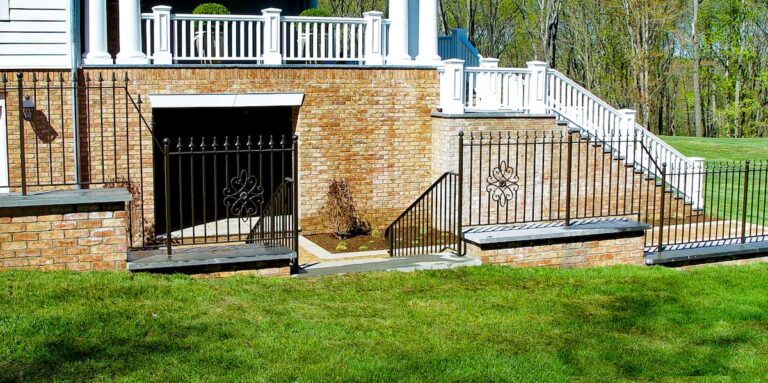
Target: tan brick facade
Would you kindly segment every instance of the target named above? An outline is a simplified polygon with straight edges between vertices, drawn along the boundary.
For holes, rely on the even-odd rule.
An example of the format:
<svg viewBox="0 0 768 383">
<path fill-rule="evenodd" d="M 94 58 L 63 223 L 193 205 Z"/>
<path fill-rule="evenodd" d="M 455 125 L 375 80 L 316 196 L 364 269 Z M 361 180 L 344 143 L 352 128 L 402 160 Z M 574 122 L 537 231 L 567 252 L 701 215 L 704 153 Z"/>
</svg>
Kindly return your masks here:
<svg viewBox="0 0 768 383">
<path fill-rule="evenodd" d="M 52 270 L 125 270 L 127 245 L 126 232 L 126 214 L 123 203 L 94 205 L 68 205 L 39 207 L 5 208 L 0 209 L 0 269 L 17 268 Z"/>
<path fill-rule="evenodd" d="M 570 268 L 621 265 L 625 264 L 644 265 L 643 237 L 611 239 L 538 246 L 533 246 L 493 250 L 482 250 L 478 247 L 473 245 L 467 245 L 467 254 L 480 258 L 483 264 L 507 265 L 517 267 L 555 267 Z"/>
<path fill-rule="evenodd" d="M 190 69 L 172 68 L 135 68 L 107 70 L 83 70 L 81 77 L 96 85 L 101 77 L 109 87 L 114 74 L 119 87 L 125 74 L 129 77 L 128 89 L 135 102 L 141 95 L 143 119 L 151 122 L 152 107 L 148 94 L 261 93 L 299 92 L 304 94 L 303 106 L 294 109 L 294 131 L 300 138 L 301 227 L 306 233 L 324 231 L 318 211 L 324 202 L 328 183 L 333 178 L 348 179 L 359 208 L 374 225 L 382 229 L 431 183 L 431 113 L 438 103 L 438 77 L 435 69 L 241 68 Z M 88 97 L 89 113 L 80 112 L 81 129 L 86 137 L 81 140 L 83 163 L 99 164 L 106 157 L 106 168 L 81 166 L 96 182 L 111 182 L 125 179 L 129 170 L 134 171 L 130 178 L 135 180 L 141 170 L 146 219 L 152 223 L 153 187 L 152 139 L 131 104 L 129 113 L 124 113 L 125 97 L 116 91 L 117 114 L 112 115 L 112 93 L 108 92 L 101 98 L 92 88 Z M 49 174 L 48 158 L 62 158 L 62 151 L 71 156 L 71 118 L 69 97 L 50 99 L 56 105 L 63 101 L 63 116 L 49 116 L 53 128 L 58 132 L 50 154 L 47 146 L 40 152 L 40 140 L 30 123 L 25 123 L 25 145 L 28 161 L 38 158 L 40 173 L 44 181 Z M 18 135 L 11 134 L 9 146 L 12 169 L 18 169 Z M 8 93 L 8 121 L 18 121 L 16 103 Z M 49 102 L 42 91 L 35 98 L 39 106 Z M 25 75 L 25 87 L 33 87 L 30 75 Z M 141 164 L 135 157 L 128 162 L 129 152 L 138 157 L 142 148 Z M 19 172 L 11 172 L 13 184 L 18 184 Z M 130 141 L 126 144 L 124 126 L 129 126 Z M 27 174 L 27 179 L 37 180 L 37 171 Z M 63 173 L 63 169 L 54 169 L 54 178 Z M 18 131 L 15 122 L 8 130 Z"/>
</svg>

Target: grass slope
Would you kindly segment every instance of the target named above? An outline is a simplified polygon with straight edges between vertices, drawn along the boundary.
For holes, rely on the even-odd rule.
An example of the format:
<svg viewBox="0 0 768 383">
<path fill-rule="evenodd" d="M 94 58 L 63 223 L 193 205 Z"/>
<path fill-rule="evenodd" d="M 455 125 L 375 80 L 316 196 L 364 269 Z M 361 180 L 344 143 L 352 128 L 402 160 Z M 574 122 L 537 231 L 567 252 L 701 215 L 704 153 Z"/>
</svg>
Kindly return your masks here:
<svg viewBox="0 0 768 383">
<path fill-rule="evenodd" d="M 686 156 L 702 157 L 709 161 L 742 161 L 749 160 L 753 161 L 760 160 L 764 161 L 768 159 L 768 139 L 764 138 L 706 138 L 671 136 L 663 136 L 662 139 L 677 149 Z"/>
<path fill-rule="evenodd" d="M 685 155 L 695 157 L 703 157 L 708 162 L 731 161 L 768 161 L 768 139 L 762 138 L 715 138 L 673 137 L 667 136 L 662 138 Z M 730 176 L 719 174 L 713 175 L 712 179 L 705 179 L 705 205 L 710 215 L 726 220 L 740 221 L 742 214 L 743 187 L 744 181 L 743 176 L 734 177 L 732 172 Z M 763 171 L 751 173 L 749 181 L 749 202 L 747 212 L 747 220 L 752 223 L 764 226 L 768 225 L 768 216 L 763 200 L 768 197 L 768 174 Z"/>
<path fill-rule="evenodd" d="M 744 267 L 715 267 L 685 271 L 656 268 L 625 267 L 582 270 L 542 270 L 484 267 L 413 273 L 376 273 L 308 279 L 273 279 L 241 277 L 202 281 L 181 276 L 130 275 L 126 273 L 0 272 L 0 380 L 195 381 L 453 381 L 691 381 L 686 377 L 705 376 L 704 381 L 758 381 L 766 378 L 768 359 L 768 264 Z"/>
</svg>

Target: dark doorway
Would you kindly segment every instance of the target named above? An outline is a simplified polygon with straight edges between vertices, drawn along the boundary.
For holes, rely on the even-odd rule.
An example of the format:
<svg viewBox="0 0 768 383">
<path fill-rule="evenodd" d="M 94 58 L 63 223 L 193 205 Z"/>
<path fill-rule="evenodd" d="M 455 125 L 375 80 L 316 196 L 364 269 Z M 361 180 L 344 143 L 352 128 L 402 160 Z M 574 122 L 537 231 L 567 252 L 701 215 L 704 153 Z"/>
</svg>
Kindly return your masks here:
<svg viewBox="0 0 768 383">
<path fill-rule="evenodd" d="M 209 225 L 231 218 L 223 201 L 224 191 L 243 170 L 258 177 L 259 186 L 263 188 L 263 205 L 269 204 L 269 199 L 285 177 L 291 177 L 291 158 L 280 153 L 273 155 L 266 153 L 256 155 L 244 152 L 248 149 L 270 148 L 270 140 L 273 148 L 290 147 L 292 132 L 292 107 L 242 107 L 238 108 L 180 108 L 154 109 L 155 135 L 161 142 L 167 137 L 170 141 L 171 152 L 197 152 L 195 156 L 173 156 L 169 164 L 171 180 L 169 189 L 171 213 L 172 233 L 178 230 Z M 154 173 L 156 228 L 158 234 L 166 234 L 166 216 L 164 157 L 161 149 L 154 148 Z M 227 145 L 228 153 L 216 155 L 200 153 L 212 153 L 214 142 L 220 152 Z M 242 154 L 233 153 L 238 145 L 243 150 Z"/>
</svg>

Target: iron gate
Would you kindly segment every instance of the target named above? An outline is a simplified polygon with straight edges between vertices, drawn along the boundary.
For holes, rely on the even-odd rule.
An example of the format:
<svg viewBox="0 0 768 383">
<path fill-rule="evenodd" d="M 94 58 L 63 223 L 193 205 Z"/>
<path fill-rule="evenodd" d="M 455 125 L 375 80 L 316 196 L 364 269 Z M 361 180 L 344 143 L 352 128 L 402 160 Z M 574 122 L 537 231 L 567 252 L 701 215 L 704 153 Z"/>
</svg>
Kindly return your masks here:
<svg viewBox="0 0 768 383">
<path fill-rule="evenodd" d="M 175 246 L 216 244 L 240 242 L 265 247 L 277 247 L 298 250 L 297 137 L 226 137 L 178 138 L 173 146 L 168 138 L 163 139 L 163 170 L 162 185 L 156 185 L 156 190 L 164 194 L 162 206 L 157 209 L 163 212 L 162 217 L 158 213 L 158 226 L 165 230 L 157 236 L 165 245 L 169 256 Z"/>
</svg>

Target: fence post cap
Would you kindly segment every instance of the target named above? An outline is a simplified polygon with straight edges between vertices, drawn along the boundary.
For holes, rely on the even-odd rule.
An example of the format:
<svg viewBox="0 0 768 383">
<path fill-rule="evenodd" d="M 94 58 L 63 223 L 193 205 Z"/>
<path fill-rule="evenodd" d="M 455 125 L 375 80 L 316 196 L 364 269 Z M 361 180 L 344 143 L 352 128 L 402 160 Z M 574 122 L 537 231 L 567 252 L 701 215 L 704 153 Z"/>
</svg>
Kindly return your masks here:
<svg viewBox="0 0 768 383">
<path fill-rule="evenodd" d="M 526 63 L 527 67 L 546 67 L 549 65 L 545 62 L 541 61 L 529 61 L 527 62 Z"/>
<path fill-rule="evenodd" d="M 153 12 L 160 12 L 165 11 L 169 11 L 173 8 L 171 6 L 163 5 L 158 5 L 153 7 L 152 8 Z"/>
<path fill-rule="evenodd" d="M 278 13 L 278 14 L 282 12 L 282 10 L 278 8 L 272 8 L 272 7 L 270 8 L 262 9 L 262 14 L 266 14 L 270 13 L 273 14 Z"/>
<path fill-rule="evenodd" d="M 366 11 L 368 12 L 364 12 L 363 15 L 365 17 L 369 17 L 373 18 L 377 17 L 381 17 L 383 16 L 383 12 L 377 11 Z"/>
</svg>

